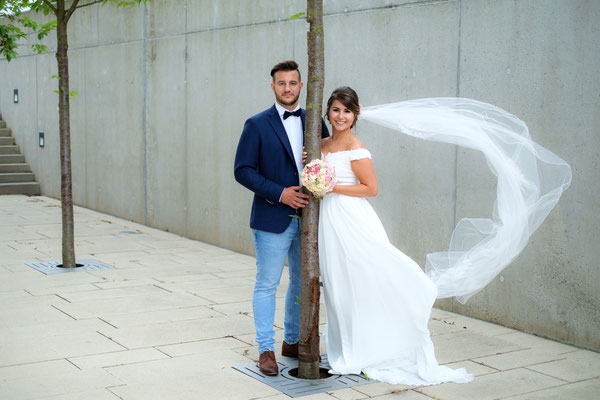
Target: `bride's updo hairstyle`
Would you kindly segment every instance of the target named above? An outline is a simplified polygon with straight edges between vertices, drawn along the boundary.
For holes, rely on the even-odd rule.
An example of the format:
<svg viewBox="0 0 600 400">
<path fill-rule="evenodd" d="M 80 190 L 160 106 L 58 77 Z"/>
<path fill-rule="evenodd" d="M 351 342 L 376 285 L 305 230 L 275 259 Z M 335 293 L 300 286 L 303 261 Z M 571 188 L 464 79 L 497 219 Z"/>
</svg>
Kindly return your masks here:
<svg viewBox="0 0 600 400">
<path fill-rule="evenodd" d="M 351 128 L 355 126 L 357 121 L 358 116 L 360 112 L 360 106 L 358 96 L 356 92 L 351 88 L 346 86 L 342 86 L 334 90 L 331 95 L 327 102 L 327 107 L 326 116 L 329 122 L 329 112 L 333 102 L 337 100 L 341 103 L 353 113 L 355 117 Z"/>
</svg>

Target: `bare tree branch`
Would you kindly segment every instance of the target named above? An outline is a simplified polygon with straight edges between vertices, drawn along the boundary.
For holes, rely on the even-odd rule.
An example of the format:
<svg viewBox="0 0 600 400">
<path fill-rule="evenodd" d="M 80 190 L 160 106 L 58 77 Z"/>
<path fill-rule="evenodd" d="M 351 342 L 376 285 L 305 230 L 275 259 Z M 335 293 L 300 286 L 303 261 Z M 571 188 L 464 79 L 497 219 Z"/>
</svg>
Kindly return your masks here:
<svg viewBox="0 0 600 400">
<path fill-rule="evenodd" d="M 105 2 L 107 0 L 95 0 L 89 3 L 88 3 L 77 5 L 76 9 L 82 8 L 96 4 Z"/>
<path fill-rule="evenodd" d="M 65 17 L 67 21 L 69 20 L 74 11 L 75 11 L 80 0 L 74 0 L 71 6 L 67 11 Z"/>
<path fill-rule="evenodd" d="M 52 10 L 54 14 L 57 14 L 57 8 L 53 5 L 52 4 L 49 0 L 42 0 L 44 4 L 45 4 Z"/>
</svg>

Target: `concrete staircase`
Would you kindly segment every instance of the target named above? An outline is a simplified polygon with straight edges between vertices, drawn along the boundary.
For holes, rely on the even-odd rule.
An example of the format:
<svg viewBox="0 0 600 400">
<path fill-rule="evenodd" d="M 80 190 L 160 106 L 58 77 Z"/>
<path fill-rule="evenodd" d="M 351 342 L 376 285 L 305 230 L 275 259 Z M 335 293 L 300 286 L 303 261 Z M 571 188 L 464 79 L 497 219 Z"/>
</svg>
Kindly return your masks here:
<svg viewBox="0 0 600 400">
<path fill-rule="evenodd" d="M 2 119 L 0 114 L 0 195 L 5 194 L 17 194 L 40 195 L 40 187 L 39 183 L 35 181 L 34 175 L 31 171 L 29 164 L 26 163 L 23 155 L 21 154 L 19 146 L 15 144 L 15 141 L 5 123 Z"/>
</svg>

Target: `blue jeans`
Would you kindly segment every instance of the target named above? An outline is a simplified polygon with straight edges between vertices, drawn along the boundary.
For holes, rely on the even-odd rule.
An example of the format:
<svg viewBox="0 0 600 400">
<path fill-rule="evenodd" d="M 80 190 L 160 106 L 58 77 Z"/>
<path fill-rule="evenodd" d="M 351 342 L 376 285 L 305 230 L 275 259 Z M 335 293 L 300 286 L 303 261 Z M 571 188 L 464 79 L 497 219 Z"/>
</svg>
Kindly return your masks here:
<svg viewBox="0 0 600 400">
<path fill-rule="evenodd" d="M 283 233 L 279 234 L 257 230 L 253 230 L 257 269 L 256 282 L 253 294 L 253 309 L 256 332 L 256 340 L 259 345 L 259 354 L 269 350 L 274 351 L 274 323 L 276 299 L 276 293 L 282 273 L 286 257 L 288 258 L 290 282 L 287 292 L 285 306 L 284 331 L 284 340 L 290 344 L 298 343 L 299 333 L 300 307 L 299 302 L 301 288 L 300 284 L 301 278 L 300 245 L 300 220 L 293 217 L 290 225 Z"/>
</svg>

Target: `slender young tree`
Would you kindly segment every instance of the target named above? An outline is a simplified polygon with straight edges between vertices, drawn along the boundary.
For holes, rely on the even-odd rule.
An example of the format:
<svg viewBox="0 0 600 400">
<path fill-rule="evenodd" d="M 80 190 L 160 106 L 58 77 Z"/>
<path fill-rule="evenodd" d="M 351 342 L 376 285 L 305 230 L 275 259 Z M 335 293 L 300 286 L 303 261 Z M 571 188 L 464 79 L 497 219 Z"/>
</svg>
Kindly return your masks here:
<svg viewBox="0 0 600 400">
<path fill-rule="evenodd" d="M 78 94 L 69 90 L 69 73 L 68 40 L 67 29 L 70 18 L 77 9 L 100 3 L 105 4 L 110 2 L 119 6 L 132 6 L 142 3 L 146 3 L 151 0 L 93 0 L 88 2 L 77 0 L 0 0 L 0 18 L 5 19 L 9 22 L 0 26 L 0 53 L 9 61 L 18 55 L 16 51 L 20 40 L 27 38 L 28 34 L 23 31 L 20 26 L 30 30 L 36 35 L 38 40 L 42 40 L 52 29 L 56 28 L 57 40 L 56 54 L 58 69 L 58 84 L 59 132 L 61 167 L 62 240 L 62 266 L 66 268 L 76 268 L 76 262 L 74 244 L 74 224 L 72 190 L 71 148 L 70 141 L 70 97 Z M 39 24 L 28 16 L 41 12 L 45 15 L 53 14 L 57 20 L 44 24 Z M 33 44 L 33 50 L 38 53 L 48 52 L 46 46 L 41 44 Z"/>
<path fill-rule="evenodd" d="M 310 193 L 309 204 L 302 210 L 301 241 L 301 254 L 302 276 L 300 329 L 298 371 L 298 377 L 306 379 L 319 379 L 319 311 L 320 289 L 319 281 L 320 273 L 318 254 L 318 228 L 319 206 L 318 201 Z M 324 50 L 323 9 L 322 0 L 307 0 L 307 21 L 310 28 L 307 35 L 308 59 L 308 73 L 306 115 L 306 129 L 304 139 L 308 162 L 314 159 L 320 158 L 321 119 L 324 81 Z"/>
</svg>

